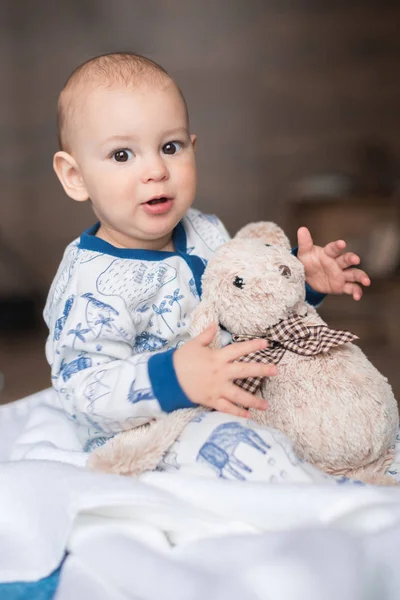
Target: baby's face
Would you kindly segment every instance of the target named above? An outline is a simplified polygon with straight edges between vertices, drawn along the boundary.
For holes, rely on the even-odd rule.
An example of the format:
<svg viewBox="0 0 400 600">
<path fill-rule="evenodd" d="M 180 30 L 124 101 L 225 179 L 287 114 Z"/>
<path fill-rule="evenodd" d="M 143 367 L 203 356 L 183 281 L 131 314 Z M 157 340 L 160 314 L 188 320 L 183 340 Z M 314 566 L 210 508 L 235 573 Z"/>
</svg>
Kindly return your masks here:
<svg viewBox="0 0 400 600">
<path fill-rule="evenodd" d="M 160 249 L 169 241 L 171 232 L 192 204 L 196 188 L 196 169 L 194 151 L 195 136 L 189 136 L 186 111 L 181 96 L 172 81 L 152 86 L 144 85 L 136 89 L 122 88 L 97 88 L 88 94 L 76 119 L 71 153 L 76 161 L 94 210 L 101 223 L 100 236 L 121 247 Z"/>
</svg>

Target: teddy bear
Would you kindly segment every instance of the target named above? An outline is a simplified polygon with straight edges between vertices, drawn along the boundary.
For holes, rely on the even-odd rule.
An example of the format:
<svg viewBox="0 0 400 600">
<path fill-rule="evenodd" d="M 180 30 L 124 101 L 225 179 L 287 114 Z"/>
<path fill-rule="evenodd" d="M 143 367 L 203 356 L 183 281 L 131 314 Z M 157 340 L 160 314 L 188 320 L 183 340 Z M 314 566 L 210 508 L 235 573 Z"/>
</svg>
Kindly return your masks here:
<svg viewBox="0 0 400 600">
<path fill-rule="evenodd" d="M 292 253 L 289 240 L 281 228 L 270 222 L 248 224 L 238 232 L 234 238 L 219 247 L 206 267 L 202 280 L 202 298 L 192 317 L 191 335 L 195 337 L 215 321 L 220 325 L 211 346 L 217 347 L 261 336 L 269 341 L 266 349 L 240 359 L 276 363 L 278 372 L 273 378 L 239 380 L 235 382 L 251 392 L 261 395 L 268 403 L 267 411 L 250 410 L 252 419 L 260 425 L 278 430 L 290 439 L 299 458 L 310 463 L 325 473 L 383 485 L 396 483 L 386 472 L 393 461 L 393 452 L 399 421 L 398 406 L 389 382 L 371 363 L 359 347 L 353 343 L 358 337 L 349 332 L 330 329 L 314 308 L 305 301 L 305 275 L 303 265 Z M 175 411 L 148 425 L 120 434 L 93 452 L 89 459 L 89 468 L 127 474 L 137 474 L 156 467 L 168 449 L 200 408 Z"/>
</svg>

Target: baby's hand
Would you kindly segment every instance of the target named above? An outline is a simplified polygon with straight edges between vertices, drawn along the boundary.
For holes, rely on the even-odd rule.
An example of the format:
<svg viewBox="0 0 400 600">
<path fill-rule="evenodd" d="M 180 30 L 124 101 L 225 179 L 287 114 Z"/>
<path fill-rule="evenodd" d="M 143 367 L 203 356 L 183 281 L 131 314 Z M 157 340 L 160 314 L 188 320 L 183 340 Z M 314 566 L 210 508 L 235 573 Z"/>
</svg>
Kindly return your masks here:
<svg viewBox="0 0 400 600">
<path fill-rule="evenodd" d="M 351 252 L 344 252 L 347 243 L 342 240 L 329 243 L 324 248 L 314 245 L 310 232 L 305 226 L 298 230 L 298 258 L 304 265 L 307 283 L 317 292 L 328 294 L 348 294 L 353 296 L 354 300 L 360 300 L 363 293 L 360 283 L 365 286 L 369 286 L 371 282 L 368 276 L 362 269 L 352 268 L 360 262 L 359 256 Z"/>
<path fill-rule="evenodd" d="M 173 359 L 174 365 L 178 380 L 184 392 L 192 402 L 219 411 L 242 417 L 250 417 L 249 408 L 264 410 L 268 408 L 266 401 L 259 397 L 245 391 L 232 381 L 236 379 L 251 377 L 270 377 L 276 375 L 277 371 L 275 366 L 252 362 L 247 363 L 234 361 L 243 356 L 264 348 L 268 345 L 265 340 L 259 339 L 232 344 L 223 348 L 215 349 L 208 348 L 216 333 L 217 324 L 213 324 L 202 333 L 174 352 Z"/>
</svg>

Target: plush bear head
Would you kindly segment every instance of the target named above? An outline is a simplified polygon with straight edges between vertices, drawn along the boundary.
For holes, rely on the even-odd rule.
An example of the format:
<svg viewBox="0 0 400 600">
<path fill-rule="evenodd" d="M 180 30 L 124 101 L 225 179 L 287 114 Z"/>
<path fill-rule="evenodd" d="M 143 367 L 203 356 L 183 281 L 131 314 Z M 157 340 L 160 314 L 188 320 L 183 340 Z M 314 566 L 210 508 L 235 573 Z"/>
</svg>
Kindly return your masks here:
<svg viewBox="0 0 400 600">
<path fill-rule="evenodd" d="M 202 331 L 212 322 L 218 322 L 221 327 L 233 334 L 259 335 L 269 327 L 287 318 L 294 313 L 304 312 L 305 290 L 305 277 L 303 265 L 291 252 L 289 240 L 281 229 L 273 223 L 262 222 L 251 224 L 241 229 L 235 237 L 220 247 L 206 268 L 202 282 L 203 293 L 201 304 L 195 313 L 192 325 L 193 334 Z"/>
</svg>

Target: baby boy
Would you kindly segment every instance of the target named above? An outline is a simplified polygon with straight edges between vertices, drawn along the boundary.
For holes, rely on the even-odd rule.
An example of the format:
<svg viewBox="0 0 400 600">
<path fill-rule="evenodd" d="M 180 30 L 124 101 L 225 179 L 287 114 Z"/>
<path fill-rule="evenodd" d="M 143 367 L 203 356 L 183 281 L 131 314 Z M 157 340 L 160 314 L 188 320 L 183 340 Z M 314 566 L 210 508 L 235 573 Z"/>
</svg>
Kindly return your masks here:
<svg viewBox="0 0 400 600">
<path fill-rule="evenodd" d="M 54 169 L 67 195 L 77 202 L 90 201 L 98 222 L 68 246 L 50 290 L 44 314 L 49 330 L 46 352 L 60 405 L 77 424 L 82 444 L 146 423 L 165 412 L 195 405 L 200 405 L 237 416 L 248 416 L 248 408 L 267 409 L 266 402 L 234 385 L 234 379 L 274 376 L 276 366 L 253 363 L 236 362 L 239 357 L 264 347 L 266 342 L 258 339 L 217 349 L 209 348 L 218 323 L 190 341 L 188 331 L 191 315 L 201 296 L 201 277 L 206 264 L 220 244 L 230 237 L 219 219 L 191 208 L 196 190 L 195 135 L 190 133 L 187 107 L 181 91 L 164 69 L 149 59 L 129 53 L 114 53 L 89 60 L 74 71 L 61 92 L 59 100 L 59 150 L 54 157 Z M 325 293 L 348 293 L 358 300 L 362 294 L 361 286 L 370 284 L 368 276 L 355 266 L 360 260 L 354 253 L 344 252 L 345 241 L 332 242 L 323 248 L 315 246 L 308 230 L 302 227 L 298 233 L 298 257 L 306 269 L 308 302 L 317 304 Z"/>
</svg>

